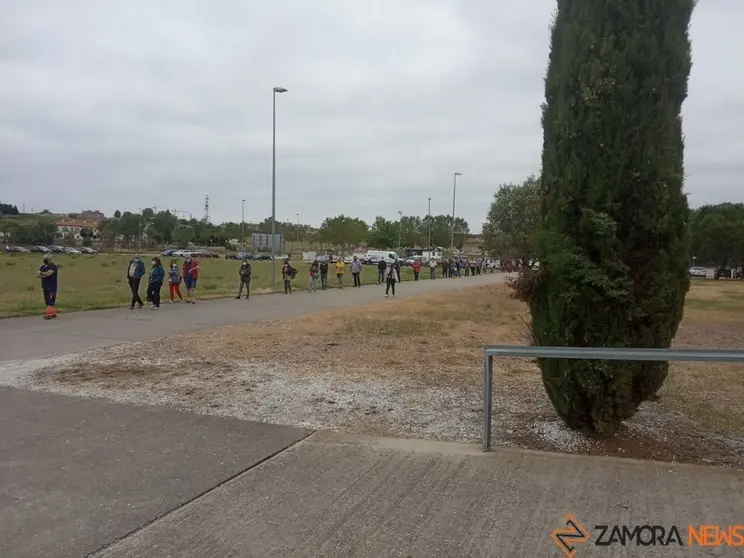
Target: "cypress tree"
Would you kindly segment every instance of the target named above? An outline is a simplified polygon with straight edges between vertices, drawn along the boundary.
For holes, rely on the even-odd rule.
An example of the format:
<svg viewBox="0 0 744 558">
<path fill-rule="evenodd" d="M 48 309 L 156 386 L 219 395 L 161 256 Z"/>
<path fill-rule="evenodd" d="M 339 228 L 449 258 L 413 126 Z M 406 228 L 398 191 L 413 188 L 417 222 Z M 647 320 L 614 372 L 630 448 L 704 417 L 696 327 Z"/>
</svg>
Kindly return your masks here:
<svg viewBox="0 0 744 558">
<path fill-rule="evenodd" d="M 682 319 L 685 295 L 689 287 L 688 203 L 683 190 L 683 142 L 681 112 L 691 66 L 691 50 L 688 28 L 695 0 L 560 0 L 554 21 L 543 114 L 544 141 L 542 163 L 539 245 L 540 270 L 524 297 L 531 305 L 533 342 L 546 346 L 668 348 Z M 668 363 L 546 360 L 540 362 L 545 389 L 558 414 L 572 428 L 608 435 L 624 420 L 631 417 L 642 402 L 654 396 L 668 374 Z"/>
</svg>

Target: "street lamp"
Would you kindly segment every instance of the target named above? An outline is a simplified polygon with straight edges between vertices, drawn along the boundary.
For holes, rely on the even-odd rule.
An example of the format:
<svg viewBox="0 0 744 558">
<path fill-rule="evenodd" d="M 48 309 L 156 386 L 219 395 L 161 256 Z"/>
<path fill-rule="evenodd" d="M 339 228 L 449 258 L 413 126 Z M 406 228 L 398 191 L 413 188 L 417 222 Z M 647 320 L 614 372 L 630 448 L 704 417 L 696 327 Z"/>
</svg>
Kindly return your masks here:
<svg viewBox="0 0 744 558">
<path fill-rule="evenodd" d="M 300 235 L 300 213 L 298 212 L 297 214 L 296 212 L 297 220 L 296 240 L 296 241 L 299 245 Z"/>
<path fill-rule="evenodd" d="M 245 252 L 245 233 L 244 229 L 245 221 L 244 215 L 245 203 L 246 199 L 242 199 L 241 210 L 241 241 L 242 251 Z"/>
<path fill-rule="evenodd" d="M 398 211 L 399 217 L 399 228 L 398 249 L 398 253 L 400 253 L 401 249 L 402 228 L 402 211 Z"/>
<path fill-rule="evenodd" d="M 454 241 L 455 219 L 455 213 L 456 193 L 457 177 L 462 175 L 462 173 L 456 172 L 454 173 L 453 194 L 453 206 L 452 213 L 451 236 L 451 241 L 450 252 L 454 255 Z"/>
<path fill-rule="evenodd" d="M 276 287 L 276 267 L 275 263 L 276 249 L 275 245 L 276 223 L 276 172 L 275 174 L 276 166 L 276 95 L 279 93 L 285 93 L 288 89 L 281 87 L 273 87 L 273 93 L 272 132 L 272 201 L 271 252 L 271 270 L 272 292 Z"/>
<path fill-rule="evenodd" d="M 430 196 L 428 199 L 428 244 L 429 256 L 427 257 L 431 258 L 431 252 L 432 254 L 431 245 L 431 224 L 432 226 L 431 219 L 431 202 L 432 198 Z"/>
</svg>

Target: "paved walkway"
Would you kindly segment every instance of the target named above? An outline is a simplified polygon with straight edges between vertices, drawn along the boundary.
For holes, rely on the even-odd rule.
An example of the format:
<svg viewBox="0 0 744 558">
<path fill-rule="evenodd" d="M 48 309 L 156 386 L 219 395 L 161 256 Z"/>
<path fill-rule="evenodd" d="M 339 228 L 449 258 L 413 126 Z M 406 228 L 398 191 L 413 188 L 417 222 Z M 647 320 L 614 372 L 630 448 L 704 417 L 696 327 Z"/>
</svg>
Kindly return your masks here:
<svg viewBox="0 0 744 558">
<path fill-rule="evenodd" d="M 334 289 L 312 293 L 299 291 L 289 296 L 281 294 L 257 295 L 248 300 L 225 299 L 201 302 L 195 305 L 165 304 L 156 313 L 146 308 L 132 310 L 125 308 L 70 313 L 62 315 L 56 320 L 47 322 L 38 317 L 11 318 L 0 321 L 0 361 L 19 360 L 44 357 L 104 347 L 126 342 L 150 340 L 160 337 L 209 329 L 223 326 L 309 313 L 334 308 L 351 307 L 376 301 L 384 302 L 384 287 L 369 286 L 358 288 Z M 439 292 L 502 281 L 502 274 L 490 274 L 466 278 L 427 280 L 418 282 L 408 281 L 398 286 L 396 299 L 427 293 Z"/>
<path fill-rule="evenodd" d="M 11 558 L 76 558 L 92 554 L 100 558 L 349 557 L 468 557 L 563 556 L 551 538 L 551 530 L 565 526 L 565 514 L 572 513 L 593 533 L 589 544 L 576 544 L 580 556 L 701 556 L 700 549 L 673 547 L 593 547 L 599 524 L 679 526 L 687 543 L 686 525 L 741 523 L 744 516 L 744 473 L 733 470 L 500 449 L 484 455 L 475 446 L 343 435 L 302 430 L 154 408 L 140 408 L 103 401 L 0 388 L 0 556 Z M 716 555 L 742 555 L 729 549 Z"/>
<path fill-rule="evenodd" d="M 103 401 L 0 387 L 0 557 L 18 558 L 50 556 L 221 558 L 226 557 L 461 557 L 564 556 L 550 536 L 553 529 L 566 527 L 565 516 L 571 512 L 590 532 L 589 542 L 575 544 L 578 556 L 664 556 L 741 555 L 742 549 L 626 545 L 595 546 L 601 524 L 678 526 L 686 545 L 688 524 L 741 524 L 744 520 L 744 471 L 508 450 L 481 454 L 475 446 L 323 433 L 155 408 L 136 407 Z M 33 358 L 224 325 L 383 300 L 379 287 L 312 294 L 269 295 L 246 301 L 218 301 L 196 305 L 166 307 L 160 312 L 116 310 L 69 314 L 50 324 L 34 317 L 0 321 L 0 360 Z M 500 280 L 498 275 L 477 278 L 403 284 L 402 296 L 469 286 Z"/>
</svg>

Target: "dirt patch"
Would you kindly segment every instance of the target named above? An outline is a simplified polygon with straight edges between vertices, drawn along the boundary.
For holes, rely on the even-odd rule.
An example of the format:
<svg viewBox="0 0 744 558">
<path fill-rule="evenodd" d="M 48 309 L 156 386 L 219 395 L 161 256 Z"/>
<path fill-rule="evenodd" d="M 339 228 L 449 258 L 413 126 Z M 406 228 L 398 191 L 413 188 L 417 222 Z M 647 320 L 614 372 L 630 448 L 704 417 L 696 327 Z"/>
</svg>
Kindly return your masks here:
<svg viewBox="0 0 744 558">
<path fill-rule="evenodd" d="M 500 284 L 372 304 L 367 306 L 226 328 L 146 343 L 138 343 L 87 353 L 74 360 L 39 362 L 21 369 L 0 371 L 0 380 L 39 389 L 132 402 L 282 424 L 373 434 L 473 442 L 479 439 L 482 417 L 482 347 L 487 344 L 525 344 L 527 338 L 526 307 L 508 297 L 508 288 Z M 648 403 L 610 439 L 592 439 L 568 430 L 558 419 L 545 394 L 537 365 L 524 359 L 498 359 L 495 372 L 493 445 L 593 454 L 744 467 L 743 367 L 700 364 L 673 365 L 659 402 Z M 697 309 L 689 313 L 678 335 L 676 346 L 742 347 L 744 323 L 729 315 L 718 321 L 709 319 L 721 312 Z"/>
</svg>

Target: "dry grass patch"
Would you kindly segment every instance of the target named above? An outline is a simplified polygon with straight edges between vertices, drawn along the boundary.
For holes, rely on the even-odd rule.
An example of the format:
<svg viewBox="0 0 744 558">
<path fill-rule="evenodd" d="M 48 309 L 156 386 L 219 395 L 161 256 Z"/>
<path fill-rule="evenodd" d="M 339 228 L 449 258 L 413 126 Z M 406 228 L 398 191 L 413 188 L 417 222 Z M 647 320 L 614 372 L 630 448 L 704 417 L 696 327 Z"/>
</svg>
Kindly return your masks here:
<svg viewBox="0 0 744 558">
<path fill-rule="evenodd" d="M 383 301 L 356 308 L 323 312 L 273 321 L 260 325 L 239 325 L 169 340 L 169 344 L 176 342 L 178 350 L 193 350 L 208 358 L 221 358 L 269 360 L 312 373 L 322 373 L 328 370 L 345 377 L 399 378 L 415 383 L 442 386 L 475 386 L 481 381 L 482 347 L 487 344 L 525 344 L 527 330 L 525 320 L 527 310 L 523 304 L 508 297 L 509 289 L 501 283 L 466 290 L 409 298 L 398 301 Z"/>
<path fill-rule="evenodd" d="M 36 376 L 41 388 L 76 393 L 276 423 L 387 435 L 470 441 L 478 438 L 481 419 L 482 347 L 489 344 L 526 344 L 528 337 L 526 306 L 509 297 L 510 291 L 504 283 L 408 298 L 383 300 L 369 305 L 224 328 L 90 353 L 71 365 L 49 367 Z M 610 440 L 591 440 L 564 429 L 544 393 L 538 367 L 526 359 L 497 359 L 494 383 L 494 444 L 574 452 L 744 466 L 744 371 L 741 366 L 690 363 L 673 364 L 659 403 L 648 403 Z M 674 345 L 685 347 L 744 347 L 744 314 L 737 309 L 744 296 L 743 283 L 702 281 L 692 285 L 686 315 Z"/>
</svg>

